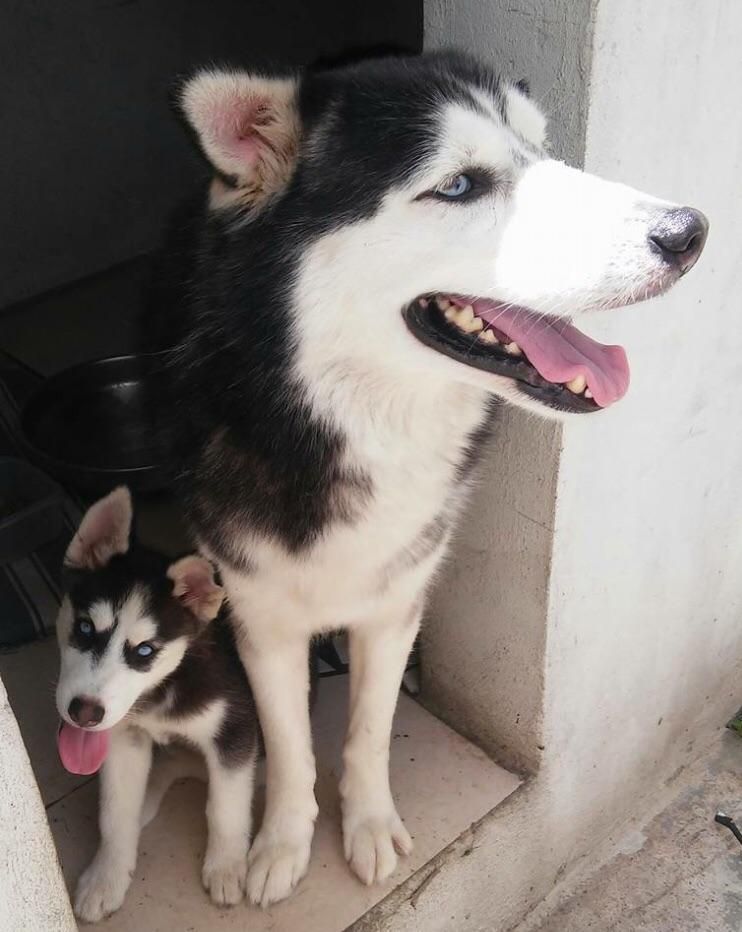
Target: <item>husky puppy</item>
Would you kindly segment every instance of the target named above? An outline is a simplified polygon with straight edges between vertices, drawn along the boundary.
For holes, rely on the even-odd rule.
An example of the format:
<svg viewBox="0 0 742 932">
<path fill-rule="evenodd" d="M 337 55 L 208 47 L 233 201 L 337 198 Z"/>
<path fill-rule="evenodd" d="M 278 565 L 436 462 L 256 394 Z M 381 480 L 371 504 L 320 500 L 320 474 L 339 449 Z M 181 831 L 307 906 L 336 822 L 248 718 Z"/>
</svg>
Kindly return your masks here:
<svg viewBox="0 0 742 932">
<path fill-rule="evenodd" d="M 62 722 L 58 737 L 59 754 L 67 770 L 85 775 L 101 769 L 99 850 L 78 883 L 75 901 L 76 916 L 91 922 L 120 908 L 135 868 L 143 809 L 154 744 L 182 741 L 202 752 L 208 772 L 208 844 L 202 871 L 203 883 L 216 904 L 235 904 L 244 896 L 254 773 L 259 746 L 259 728 L 252 696 L 226 611 L 220 612 L 224 590 L 215 583 L 211 565 L 201 556 L 188 556 L 173 563 L 160 554 L 130 544 L 132 509 L 129 491 L 121 487 L 89 508 L 68 549 L 65 562 L 67 593 L 57 625 L 61 664 L 55 699 Z"/>
<path fill-rule="evenodd" d="M 708 224 L 700 212 L 574 170 L 548 156 L 545 118 L 523 87 L 458 53 L 368 61 L 333 70 L 276 76 L 231 70 L 204 70 L 183 83 L 179 107 L 211 168 L 211 186 L 176 218 L 145 324 L 153 335 L 149 348 L 168 348 L 164 404 L 176 447 L 181 495 L 199 545 L 219 566 L 258 708 L 267 751 L 267 805 L 263 822 L 251 850 L 247 886 L 250 899 L 264 905 L 287 895 L 307 868 L 317 808 L 307 695 L 307 650 L 312 635 L 343 626 L 349 631 L 351 669 L 350 718 L 341 788 L 345 852 L 352 869 L 367 884 L 386 879 L 413 843 L 394 804 L 388 773 L 390 727 L 406 658 L 418 630 L 428 589 L 447 547 L 500 399 L 544 415 L 593 414 L 620 400 L 629 387 L 629 367 L 624 349 L 595 342 L 573 323 L 587 312 L 629 304 L 664 292 L 694 265 L 703 248 Z"/>
</svg>

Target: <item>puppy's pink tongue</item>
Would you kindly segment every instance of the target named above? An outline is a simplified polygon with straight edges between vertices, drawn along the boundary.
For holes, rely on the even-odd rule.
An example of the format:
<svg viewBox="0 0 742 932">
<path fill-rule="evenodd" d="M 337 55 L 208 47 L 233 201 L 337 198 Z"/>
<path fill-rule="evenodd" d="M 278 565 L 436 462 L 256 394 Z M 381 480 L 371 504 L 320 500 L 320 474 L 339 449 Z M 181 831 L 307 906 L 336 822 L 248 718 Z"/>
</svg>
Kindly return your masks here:
<svg viewBox="0 0 742 932">
<path fill-rule="evenodd" d="M 99 770 L 108 752 L 109 740 L 109 730 L 93 731 L 75 727 L 63 721 L 57 736 L 58 751 L 64 767 L 71 773 L 82 775 L 93 774 Z"/>
</svg>

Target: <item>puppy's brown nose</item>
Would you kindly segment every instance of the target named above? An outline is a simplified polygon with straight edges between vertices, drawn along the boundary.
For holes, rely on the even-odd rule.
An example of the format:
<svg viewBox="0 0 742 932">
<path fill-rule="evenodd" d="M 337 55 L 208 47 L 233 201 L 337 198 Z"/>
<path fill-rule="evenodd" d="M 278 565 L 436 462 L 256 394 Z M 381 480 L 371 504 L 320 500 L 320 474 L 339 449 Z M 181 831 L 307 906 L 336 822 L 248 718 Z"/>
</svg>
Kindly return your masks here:
<svg viewBox="0 0 742 932">
<path fill-rule="evenodd" d="M 86 696 L 74 697 L 68 706 L 68 713 L 73 722 L 82 727 L 90 727 L 99 724 L 103 719 L 105 712 L 104 707 L 97 702 L 97 700 Z"/>
</svg>

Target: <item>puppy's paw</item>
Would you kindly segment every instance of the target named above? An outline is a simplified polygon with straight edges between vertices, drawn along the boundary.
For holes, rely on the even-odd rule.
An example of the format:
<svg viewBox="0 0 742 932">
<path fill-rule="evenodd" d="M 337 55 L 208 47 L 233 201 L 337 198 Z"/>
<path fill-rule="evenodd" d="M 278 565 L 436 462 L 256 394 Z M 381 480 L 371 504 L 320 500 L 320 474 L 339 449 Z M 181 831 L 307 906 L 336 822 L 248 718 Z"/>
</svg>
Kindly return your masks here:
<svg viewBox="0 0 742 932">
<path fill-rule="evenodd" d="M 217 854 L 207 854 L 203 867 L 202 876 L 203 884 L 215 904 L 228 906 L 237 904 L 243 899 L 246 885 L 247 867 L 247 850 L 230 857 Z"/>
<path fill-rule="evenodd" d="M 314 822 L 310 820 L 304 824 L 278 827 L 264 826 L 254 840 L 248 859 L 247 893 L 251 902 L 264 908 L 287 897 L 306 873 L 309 862 Z"/>
<path fill-rule="evenodd" d="M 343 821 L 343 831 L 345 855 L 353 871 L 362 882 L 367 885 L 383 882 L 392 874 L 398 864 L 398 855 L 409 855 L 413 848 L 413 841 L 392 804 L 390 811 L 382 811 L 378 814 L 366 813 L 362 815 L 358 813 L 350 806 L 346 806 Z"/>
<path fill-rule="evenodd" d="M 96 922 L 118 910 L 122 904 L 131 881 L 132 870 L 103 853 L 99 852 L 79 880 L 76 891 L 74 906 L 74 912 L 79 919 L 86 922 Z"/>
</svg>

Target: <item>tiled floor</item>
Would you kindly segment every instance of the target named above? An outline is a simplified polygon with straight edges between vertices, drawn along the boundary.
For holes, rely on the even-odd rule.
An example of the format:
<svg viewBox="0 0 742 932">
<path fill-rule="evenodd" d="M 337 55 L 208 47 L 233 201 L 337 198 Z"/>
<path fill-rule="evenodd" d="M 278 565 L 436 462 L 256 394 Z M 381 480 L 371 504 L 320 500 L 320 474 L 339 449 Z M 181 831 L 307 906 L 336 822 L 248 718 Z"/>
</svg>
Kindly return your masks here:
<svg viewBox="0 0 742 932">
<path fill-rule="evenodd" d="M 518 779 L 492 763 L 485 755 L 405 696 L 400 697 L 392 744 L 393 784 L 399 810 L 415 841 L 415 850 L 386 885 L 367 889 L 351 876 L 342 857 L 337 781 L 346 702 L 346 676 L 322 679 L 315 721 L 320 811 L 310 871 L 293 898 L 264 912 L 244 905 L 229 910 L 214 908 L 200 886 L 200 864 L 205 842 L 204 786 L 194 779 L 176 785 L 169 793 L 158 816 L 144 831 L 135 879 L 123 909 L 100 926 L 108 932 L 205 932 L 248 928 L 252 932 L 340 932 L 514 790 Z M 0 673 L 19 721 L 39 783 L 67 881 L 71 887 L 93 853 L 96 842 L 96 779 L 72 777 L 63 770 L 56 757 L 53 687 L 56 670 L 56 644 L 49 640 L 0 657 Z"/>
</svg>

